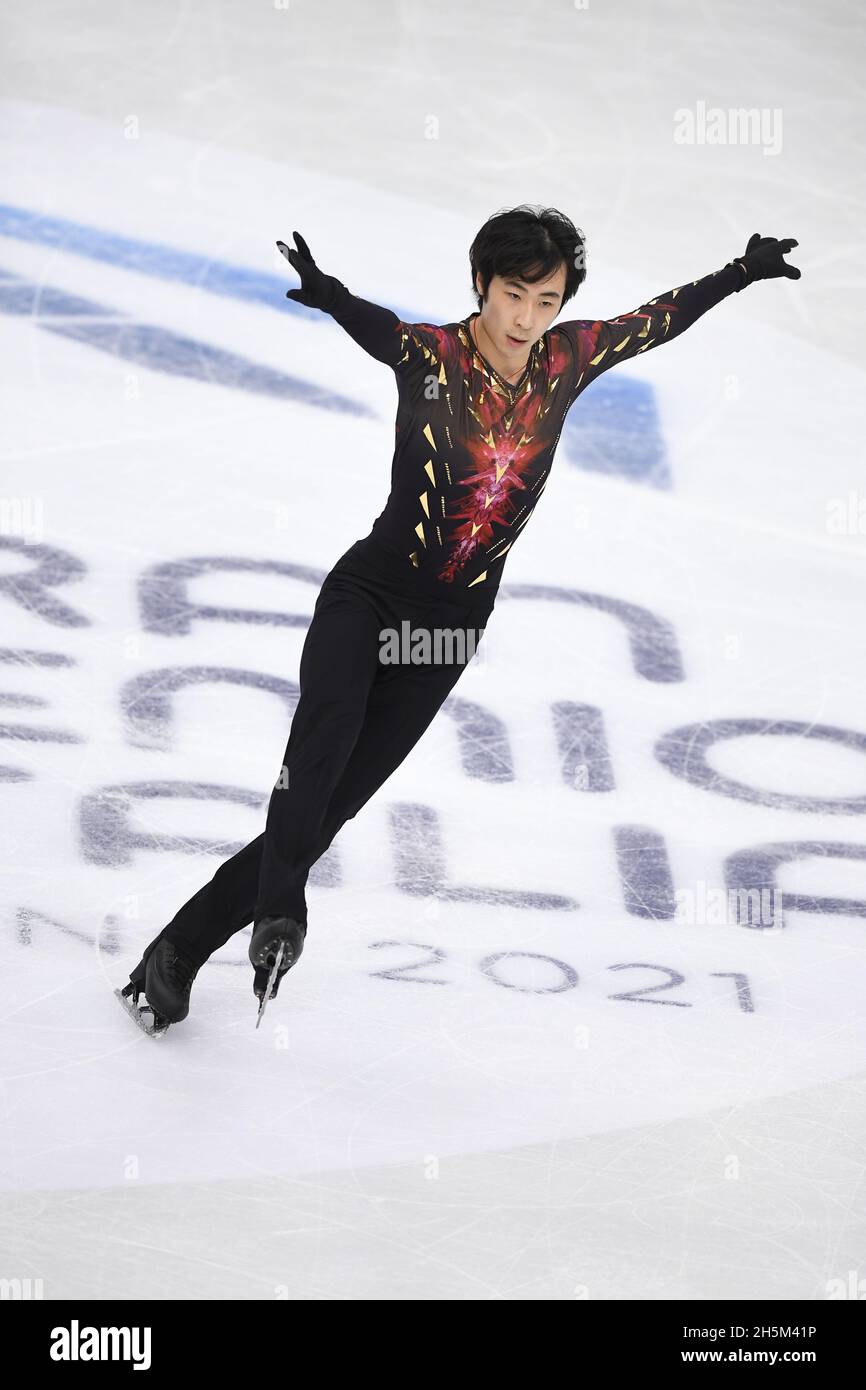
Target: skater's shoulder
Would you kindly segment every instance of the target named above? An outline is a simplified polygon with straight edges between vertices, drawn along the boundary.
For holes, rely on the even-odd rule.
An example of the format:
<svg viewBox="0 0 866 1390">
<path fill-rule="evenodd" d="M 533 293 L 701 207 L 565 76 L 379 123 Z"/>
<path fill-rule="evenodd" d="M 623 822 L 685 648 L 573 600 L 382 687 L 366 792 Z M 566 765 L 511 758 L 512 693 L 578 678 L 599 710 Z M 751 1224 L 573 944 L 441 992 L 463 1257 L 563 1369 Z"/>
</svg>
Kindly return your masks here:
<svg viewBox="0 0 866 1390">
<path fill-rule="evenodd" d="M 398 327 L 400 339 L 400 358 L 397 364 L 398 371 L 412 365 L 431 367 L 444 362 L 450 364 L 460 352 L 459 323 L 440 324 L 424 321 L 399 321 Z"/>
</svg>

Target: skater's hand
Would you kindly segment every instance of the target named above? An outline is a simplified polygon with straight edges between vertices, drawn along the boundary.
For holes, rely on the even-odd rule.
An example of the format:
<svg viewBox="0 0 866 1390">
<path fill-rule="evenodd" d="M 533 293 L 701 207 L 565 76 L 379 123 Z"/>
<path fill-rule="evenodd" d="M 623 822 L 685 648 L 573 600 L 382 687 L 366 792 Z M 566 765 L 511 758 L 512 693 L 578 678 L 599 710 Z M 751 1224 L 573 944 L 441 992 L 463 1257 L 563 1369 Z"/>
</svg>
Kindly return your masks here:
<svg viewBox="0 0 866 1390">
<path fill-rule="evenodd" d="M 799 279 L 802 271 L 784 261 L 783 257 L 798 245 L 798 241 L 790 238 L 781 240 L 771 237 L 762 237 L 756 232 L 750 237 L 744 254 L 740 257 L 735 258 L 735 264 L 742 266 L 745 272 L 740 288 L 757 280 L 780 277 Z"/>
<path fill-rule="evenodd" d="M 281 241 L 277 240 L 276 244 L 281 253 L 289 262 L 297 272 L 301 280 L 301 287 L 287 291 L 287 297 L 305 306 L 320 309 L 327 312 L 334 306 L 338 292 L 343 286 L 335 277 L 324 275 L 317 266 L 303 237 L 296 230 L 293 234 L 297 249 L 291 248 Z"/>
</svg>

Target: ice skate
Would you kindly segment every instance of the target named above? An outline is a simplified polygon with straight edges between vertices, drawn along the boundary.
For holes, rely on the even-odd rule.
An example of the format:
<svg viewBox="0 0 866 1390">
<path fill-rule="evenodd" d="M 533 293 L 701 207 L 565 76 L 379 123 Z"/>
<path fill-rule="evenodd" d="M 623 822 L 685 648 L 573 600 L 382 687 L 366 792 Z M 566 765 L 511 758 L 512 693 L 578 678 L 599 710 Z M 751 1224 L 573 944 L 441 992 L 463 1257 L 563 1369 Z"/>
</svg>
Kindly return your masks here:
<svg viewBox="0 0 866 1390">
<path fill-rule="evenodd" d="M 276 996 L 282 976 L 294 965 L 302 953 L 307 925 L 292 918 L 271 916 L 262 918 L 254 927 L 249 949 L 249 958 L 255 969 L 254 992 L 260 1003 L 256 1026 L 260 1023 L 268 1000 Z"/>
<path fill-rule="evenodd" d="M 157 1013 L 149 1003 L 139 1004 L 139 997 L 145 986 L 146 970 L 146 962 L 144 958 L 131 973 L 129 983 L 122 989 L 115 989 L 114 993 L 121 1005 L 133 1020 L 148 1036 L 155 1037 L 164 1035 L 170 1025 L 169 1020 Z"/>
<path fill-rule="evenodd" d="M 169 940 L 163 938 L 131 973 L 129 984 L 122 990 L 115 991 L 122 1005 L 149 1036 L 161 1036 L 172 1023 L 181 1021 L 188 1016 L 190 991 L 199 967 Z M 140 1005 L 138 1001 L 143 988 L 147 1004 Z M 145 1016 L 148 1012 L 152 1016 L 150 1021 Z"/>
</svg>

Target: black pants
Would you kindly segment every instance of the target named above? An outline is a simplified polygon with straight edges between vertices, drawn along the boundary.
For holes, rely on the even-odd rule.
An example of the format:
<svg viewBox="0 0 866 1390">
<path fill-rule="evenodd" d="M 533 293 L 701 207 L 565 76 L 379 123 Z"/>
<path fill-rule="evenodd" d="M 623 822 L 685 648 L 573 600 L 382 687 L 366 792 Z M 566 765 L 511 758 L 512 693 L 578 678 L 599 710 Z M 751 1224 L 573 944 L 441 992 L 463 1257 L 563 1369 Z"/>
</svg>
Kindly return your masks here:
<svg viewBox="0 0 866 1390">
<path fill-rule="evenodd" d="M 266 915 L 284 915 L 307 921 L 305 887 L 311 866 L 326 851 L 342 825 L 359 811 L 415 746 L 464 670 L 478 644 L 490 610 L 452 598 L 432 597 L 382 581 L 363 563 L 348 564 L 343 556 L 322 584 L 301 653 L 298 700 L 281 769 L 270 797 L 265 831 L 226 861 L 145 949 L 144 959 L 163 936 L 168 938 L 200 965 L 239 930 Z M 465 656 L 458 642 L 438 648 L 442 662 L 389 664 L 380 659 L 383 628 L 402 632 L 401 624 L 408 621 L 412 629 L 464 631 Z"/>
</svg>

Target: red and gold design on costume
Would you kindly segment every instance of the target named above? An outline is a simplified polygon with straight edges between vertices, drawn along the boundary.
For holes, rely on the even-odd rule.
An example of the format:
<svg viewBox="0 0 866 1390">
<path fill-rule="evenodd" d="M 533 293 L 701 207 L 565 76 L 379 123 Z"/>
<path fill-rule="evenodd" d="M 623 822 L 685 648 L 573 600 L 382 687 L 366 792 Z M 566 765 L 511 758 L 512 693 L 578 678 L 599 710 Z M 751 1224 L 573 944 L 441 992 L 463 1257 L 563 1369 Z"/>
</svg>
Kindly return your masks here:
<svg viewBox="0 0 866 1390">
<path fill-rule="evenodd" d="M 545 487 L 567 411 L 586 387 L 606 370 L 677 336 L 741 284 L 738 268 L 729 265 L 610 320 L 572 320 L 554 325 L 531 347 L 524 374 L 516 384 L 508 383 L 476 349 L 469 326 L 473 316 L 444 326 L 403 322 L 392 311 L 354 296 L 344 286 L 332 315 L 365 350 L 393 368 L 399 388 L 390 496 L 370 534 L 408 566 L 425 571 L 434 585 L 485 586 L 493 596 L 499 585 L 503 559 L 529 519 Z"/>
</svg>

